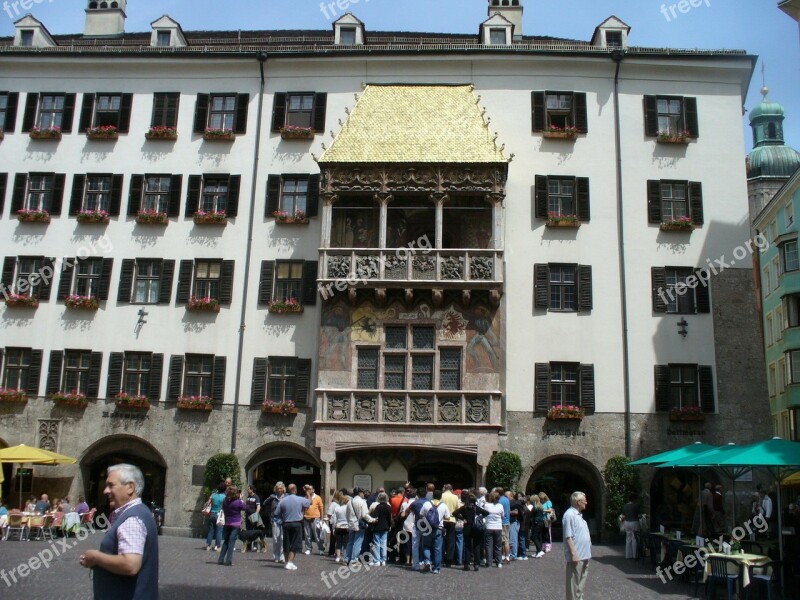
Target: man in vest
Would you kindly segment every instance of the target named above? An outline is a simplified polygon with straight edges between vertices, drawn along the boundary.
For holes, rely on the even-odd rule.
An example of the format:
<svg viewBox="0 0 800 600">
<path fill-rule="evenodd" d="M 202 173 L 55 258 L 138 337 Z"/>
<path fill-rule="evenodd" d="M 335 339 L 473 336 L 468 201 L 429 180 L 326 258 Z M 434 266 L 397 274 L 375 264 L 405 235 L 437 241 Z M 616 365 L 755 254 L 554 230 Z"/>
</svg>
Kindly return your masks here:
<svg viewBox="0 0 800 600">
<path fill-rule="evenodd" d="M 93 587 L 95 600 L 159 600 L 158 581 L 158 538 L 155 522 L 149 509 L 142 503 L 141 496 L 144 490 L 144 478 L 139 467 L 127 464 L 118 464 L 108 468 L 104 492 L 113 511 L 110 518 L 110 526 L 100 545 L 100 550 L 88 550 L 80 558 L 80 565 L 93 569 Z"/>
</svg>

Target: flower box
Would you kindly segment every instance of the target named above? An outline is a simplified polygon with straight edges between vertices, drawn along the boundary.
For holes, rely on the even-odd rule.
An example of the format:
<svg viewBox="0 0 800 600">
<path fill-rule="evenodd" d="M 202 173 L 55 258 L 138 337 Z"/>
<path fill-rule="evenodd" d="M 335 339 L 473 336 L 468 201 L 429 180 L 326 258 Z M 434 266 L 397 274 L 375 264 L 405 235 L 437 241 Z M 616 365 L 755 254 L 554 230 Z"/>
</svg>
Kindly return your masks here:
<svg viewBox="0 0 800 600">
<path fill-rule="evenodd" d="M 701 407 L 695 406 L 689 406 L 687 407 L 670 409 L 669 417 L 670 421 L 705 421 L 705 415 L 702 411 Z"/>
<path fill-rule="evenodd" d="M 268 312 L 275 314 L 304 313 L 304 306 L 295 299 L 285 301 L 273 301 L 268 304 Z"/>
<path fill-rule="evenodd" d="M 68 309 L 81 310 L 99 310 L 99 300 L 95 297 L 71 295 L 65 299 L 65 304 Z"/>
<path fill-rule="evenodd" d="M 657 140 L 659 143 L 682 144 L 688 144 L 692 139 L 688 130 L 678 132 L 660 131 L 657 134 Z"/>
<path fill-rule="evenodd" d="M 142 395 L 132 395 L 122 392 L 115 396 L 115 404 L 118 409 L 142 410 L 144 411 L 149 410 L 151 405 L 148 398 Z"/>
<path fill-rule="evenodd" d="M 284 211 L 275 211 L 273 214 L 276 223 L 287 224 L 309 224 L 309 218 L 304 211 L 296 211 L 292 214 Z"/>
<path fill-rule="evenodd" d="M 674 414 L 670 414 L 669 420 L 673 422 L 684 421 L 705 421 L 705 415 L 701 414 L 697 415 L 688 415 Z"/>
<path fill-rule="evenodd" d="M 585 416 L 585 412 L 582 408 L 572 405 L 557 405 L 550 408 L 547 414 L 547 420 L 577 420 L 581 421 Z"/>
<path fill-rule="evenodd" d="M 233 130 L 219 129 L 214 129 L 208 128 L 203 133 L 203 139 L 210 141 L 232 141 L 236 139 L 236 134 Z"/>
<path fill-rule="evenodd" d="M 79 223 L 90 224 L 109 224 L 109 213 L 104 210 L 90 210 L 88 211 L 79 211 L 76 217 Z"/>
<path fill-rule="evenodd" d="M 9 293 L 6 299 L 6 306 L 11 307 L 39 308 L 39 299 L 34 296 L 27 296 L 13 293 Z"/>
<path fill-rule="evenodd" d="M 45 129 L 41 129 L 38 127 L 34 127 L 29 132 L 30 139 L 39 140 L 61 140 L 62 136 L 62 132 L 60 127 L 54 127 Z"/>
<path fill-rule="evenodd" d="M 281 414 L 285 415 L 294 414 L 298 414 L 298 410 L 293 401 L 276 402 L 276 401 L 265 400 L 262 404 L 262 412 L 268 414 Z"/>
<path fill-rule="evenodd" d="M 214 298 L 199 298 L 192 296 L 186 305 L 186 309 L 190 311 L 196 311 L 219 312 L 220 308 L 220 304 L 218 300 Z"/>
<path fill-rule="evenodd" d="M 59 392 L 52 393 L 50 396 L 51 400 L 55 403 L 62 406 L 80 408 L 85 408 L 88 404 L 88 400 L 85 394 L 74 391 L 69 393 Z"/>
<path fill-rule="evenodd" d="M 213 411 L 213 399 L 207 396 L 179 396 L 177 403 L 177 408 L 186 410 L 207 411 Z"/>
<path fill-rule="evenodd" d="M 580 221 L 576 215 L 562 215 L 555 213 L 549 213 L 546 224 L 547 227 L 556 227 L 579 228 L 581 224 Z"/>
<path fill-rule="evenodd" d="M 178 134 L 177 129 L 172 127 L 158 126 L 153 126 L 145 134 L 145 139 L 152 141 L 164 140 L 169 141 L 177 140 Z"/>
<path fill-rule="evenodd" d="M 164 212 L 160 212 L 153 210 L 141 210 L 136 217 L 136 222 L 139 224 L 162 225 L 167 224 L 169 220 L 168 214 Z"/>
<path fill-rule="evenodd" d="M 0 404 L 26 404 L 28 400 L 27 393 L 23 390 L 8 388 L 4 388 L 0 387 Z"/>
<path fill-rule="evenodd" d="M 293 139 L 309 140 L 314 139 L 316 133 L 314 129 L 309 127 L 285 126 L 280 129 L 281 138 L 285 140 L 295 140 Z"/>
<path fill-rule="evenodd" d="M 36 223 L 50 223 L 50 214 L 45 210 L 35 210 L 21 209 L 17 211 L 17 220 L 21 222 Z"/>
<path fill-rule="evenodd" d="M 688 218 L 681 218 L 679 219 L 662 222 L 660 226 L 660 230 L 665 231 L 692 231 L 695 227 L 694 223 Z"/>
<path fill-rule="evenodd" d="M 86 138 L 92 140 L 116 140 L 119 136 L 118 127 L 110 125 L 108 126 L 92 127 L 86 130 Z"/>
<path fill-rule="evenodd" d="M 543 137 L 549 139 L 575 139 L 579 132 L 577 128 L 569 126 L 565 128 L 551 127 L 543 130 Z"/>
<path fill-rule="evenodd" d="M 210 212 L 198 211 L 193 216 L 193 220 L 196 225 L 227 225 L 227 214 L 224 212 Z"/>
</svg>

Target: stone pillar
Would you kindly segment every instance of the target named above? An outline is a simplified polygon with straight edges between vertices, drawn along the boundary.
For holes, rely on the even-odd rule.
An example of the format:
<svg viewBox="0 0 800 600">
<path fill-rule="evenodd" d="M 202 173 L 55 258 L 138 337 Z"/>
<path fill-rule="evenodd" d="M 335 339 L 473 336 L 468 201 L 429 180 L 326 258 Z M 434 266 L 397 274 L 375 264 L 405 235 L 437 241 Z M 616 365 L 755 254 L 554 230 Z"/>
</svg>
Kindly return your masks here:
<svg viewBox="0 0 800 600">
<path fill-rule="evenodd" d="M 487 200 L 491 203 L 493 211 L 493 228 L 492 232 L 494 249 L 504 249 L 504 239 L 503 234 L 504 226 L 503 219 L 504 215 L 503 210 L 503 205 L 504 195 L 495 193 L 487 195 Z"/>
<path fill-rule="evenodd" d="M 332 208 L 338 197 L 336 194 L 328 193 L 321 193 L 322 205 L 321 223 L 322 233 L 321 248 L 330 248 L 330 244 L 332 224 Z"/>
<path fill-rule="evenodd" d="M 381 192 L 374 195 L 375 200 L 379 203 L 380 208 L 379 229 L 379 233 L 378 248 L 386 248 L 387 237 L 388 205 L 392 198 L 391 194 Z"/>
<path fill-rule="evenodd" d="M 440 249 L 442 248 L 443 240 L 443 205 L 448 198 L 447 194 L 437 192 L 431 195 L 431 198 L 435 204 L 435 248 Z"/>
</svg>

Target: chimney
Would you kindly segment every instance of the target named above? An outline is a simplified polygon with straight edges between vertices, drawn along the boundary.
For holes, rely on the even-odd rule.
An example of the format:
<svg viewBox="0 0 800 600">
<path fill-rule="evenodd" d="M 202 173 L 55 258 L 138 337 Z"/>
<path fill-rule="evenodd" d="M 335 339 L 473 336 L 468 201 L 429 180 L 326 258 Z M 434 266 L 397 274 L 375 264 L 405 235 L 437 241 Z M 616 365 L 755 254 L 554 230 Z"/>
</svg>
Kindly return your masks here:
<svg viewBox="0 0 800 600">
<path fill-rule="evenodd" d="M 126 0 L 89 0 L 87 4 L 84 36 L 89 37 L 110 37 L 121 36 L 124 32 L 124 28 L 126 16 Z"/>
<path fill-rule="evenodd" d="M 521 40 L 523 33 L 523 16 L 524 8 L 522 5 L 522 0 L 488 0 L 488 16 L 490 17 L 495 14 L 499 14 L 512 23 L 514 27 L 513 32 L 513 40 Z"/>
</svg>

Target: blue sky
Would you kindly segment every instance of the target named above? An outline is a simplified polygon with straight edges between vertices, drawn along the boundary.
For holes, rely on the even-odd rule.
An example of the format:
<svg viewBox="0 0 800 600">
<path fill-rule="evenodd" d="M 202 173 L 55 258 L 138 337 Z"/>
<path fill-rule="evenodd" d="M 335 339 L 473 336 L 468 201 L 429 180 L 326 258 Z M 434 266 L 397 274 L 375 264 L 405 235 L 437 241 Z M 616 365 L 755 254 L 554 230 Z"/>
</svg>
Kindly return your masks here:
<svg viewBox="0 0 800 600">
<path fill-rule="evenodd" d="M 525 7 L 524 34 L 588 40 L 597 24 L 614 14 L 632 27 L 630 44 L 651 47 L 741 49 L 761 57 L 745 104 L 748 111 L 760 101 L 762 60 L 766 65 L 766 79 L 771 99 L 786 107 L 785 136 L 788 144 L 800 150 L 800 32 L 796 23 L 777 8 L 778 0 L 704 0 L 684 13 L 669 10 L 679 0 L 522 0 Z M 187 30 L 254 29 L 328 29 L 332 20 L 344 12 L 337 8 L 322 11 L 320 0 L 129 0 L 126 31 L 148 31 L 152 21 L 166 12 Z M 364 21 L 368 30 L 422 31 L 473 33 L 487 16 L 487 1 L 481 0 L 339 0 L 340 4 Z M 16 0 L 31 4 L 29 11 L 14 7 L 11 0 L 0 0 L 0 35 L 12 35 L 14 21 L 28 11 L 42 21 L 52 33 L 79 33 L 83 30 L 85 0 Z M 744 118 L 748 151 L 752 136 Z"/>
</svg>

